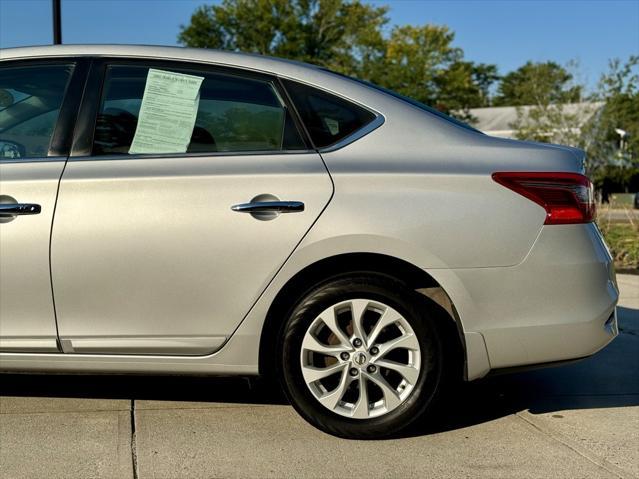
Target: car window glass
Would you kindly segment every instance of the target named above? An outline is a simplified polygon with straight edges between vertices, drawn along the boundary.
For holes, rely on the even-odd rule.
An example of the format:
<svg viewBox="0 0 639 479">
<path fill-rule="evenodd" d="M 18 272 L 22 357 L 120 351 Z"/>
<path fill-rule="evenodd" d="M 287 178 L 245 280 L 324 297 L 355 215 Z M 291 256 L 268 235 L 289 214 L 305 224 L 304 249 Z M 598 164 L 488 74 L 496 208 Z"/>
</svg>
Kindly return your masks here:
<svg viewBox="0 0 639 479">
<path fill-rule="evenodd" d="M 298 150 L 306 148 L 293 122 L 289 112 L 271 82 L 238 76 L 176 68 L 153 68 L 157 70 L 203 77 L 199 92 L 197 114 L 187 152 L 236 152 Z M 149 70 L 149 67 L 115 65 L 108 67 L 95 129 L 93 155 L 128 154 L 135 135 Z"/>
<path fill-rule="evenodd" d="M 73 64 L 64 65 L 41 65 L 0 67 L 0 159 L 38 158 L 47 156 L 52 135 L 55 127 L 69 79 L 73 70 Z"/>
<path fill-rule="evenodd" d="M 315 146 L 321 148 L 332 145 L 350 135 L 365 126 L 375 118 L 375 114 L 353 103 L 312 87 L 292 81 L 286 80 L 285 85 Z"/>
</svg>

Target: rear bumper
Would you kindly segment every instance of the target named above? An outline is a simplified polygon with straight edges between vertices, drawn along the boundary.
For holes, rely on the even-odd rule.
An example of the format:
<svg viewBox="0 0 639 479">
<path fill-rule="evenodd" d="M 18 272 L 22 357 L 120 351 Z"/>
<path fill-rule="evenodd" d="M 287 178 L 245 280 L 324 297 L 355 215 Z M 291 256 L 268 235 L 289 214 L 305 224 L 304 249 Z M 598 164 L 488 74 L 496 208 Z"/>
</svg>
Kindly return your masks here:
<svg viewBox="0 0 639 479">
<path fill-rule="evenodd" d="M 479 335 L 484 339 L 486 358 L 481 356 L 481 347 L 468 352 L 468 380 L 485 375 L 489 370 L 557 362 L 586 357 L 595 353 L 606 345 L 617 335 L 616 308 L 618 293 L 612 259 L 595 224 L 544 226 L 535 244 L 523 262 L 516 266 L 503 268 L 480 268 L 451 270 L 438 279 L 453 286 L 446 289 L 456 307 L 466 334 Z"/>
</svg>

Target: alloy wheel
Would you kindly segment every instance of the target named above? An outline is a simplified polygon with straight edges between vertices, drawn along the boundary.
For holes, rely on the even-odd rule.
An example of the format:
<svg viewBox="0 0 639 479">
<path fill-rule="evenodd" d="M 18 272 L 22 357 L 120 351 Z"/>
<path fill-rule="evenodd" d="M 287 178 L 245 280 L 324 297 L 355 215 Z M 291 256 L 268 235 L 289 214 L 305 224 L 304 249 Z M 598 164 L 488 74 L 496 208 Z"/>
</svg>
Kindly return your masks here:
<svg viewBox="0 0 639 479">
<path fill-rule="evenodd" d="M 312 321 L 303 338 L 300 357 L 302 373 L 307 386 L 315 398 L 326 408 L 342 416 L 357 419 L 365 419 L 382 416 L 394 410 L 408 398 L 420 375 L 422 355 L 419 342 L 409 323 L 398 311 L 383 303 L 366 299 L 353 299 L 338 303 L 326 309 Z"/>
</svg>

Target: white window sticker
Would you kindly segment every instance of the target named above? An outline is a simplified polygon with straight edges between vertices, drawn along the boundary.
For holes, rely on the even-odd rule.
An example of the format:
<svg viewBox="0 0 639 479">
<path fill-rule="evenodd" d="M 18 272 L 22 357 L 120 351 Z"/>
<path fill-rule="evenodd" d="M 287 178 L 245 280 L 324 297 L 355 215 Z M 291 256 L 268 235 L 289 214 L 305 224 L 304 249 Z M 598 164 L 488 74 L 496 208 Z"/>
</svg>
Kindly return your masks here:
<svg viewBox="0 0 639 479">
<path fill-rule="evenodd" d="M 157 153 L 185 153 L 190 142 L 198 110 L 200 94 L 200 88 L 204 77 L 153 69 L 149 69 L 142 101 L 135 135 L 128 154 Z"/>
</svg>

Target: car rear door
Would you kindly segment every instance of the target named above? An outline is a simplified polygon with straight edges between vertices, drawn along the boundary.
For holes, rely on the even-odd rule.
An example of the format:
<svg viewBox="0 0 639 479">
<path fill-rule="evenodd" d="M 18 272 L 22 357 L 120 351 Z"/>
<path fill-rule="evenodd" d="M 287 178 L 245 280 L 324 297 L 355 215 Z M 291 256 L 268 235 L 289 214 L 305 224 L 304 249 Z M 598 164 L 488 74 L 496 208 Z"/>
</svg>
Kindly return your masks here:
<svg viewBox="0 0 639 479">
<path fill-rule="evenodd" d="M 231 334 L 328 203 L 332 194 L 332 183 L 320 156 L 307 146 L 279 83 L 272 77 L 238 70 L 182 63 L 120 60 L 96 60 L 93 64 L 71 156 L 61 180 L 51 247 L 52 278 L 62 350 L 72 353 L 203 355 L 217 350 Z M 196 100 L 197 114 L 187 151 L 163 153 L 157 132 L 177 138 L 188 121 L 188 103 L 172 95 L 190 94 L 159 83 L 150 83 L 152 78 L 201 82 Z M 167 124 L 167 109 L 175 108 L 175 120 Z M 168 95 L 150 111 L 158 95 Z"/>
<path fill-rule="evenodd" d="M 78 107 L 86 70 L 85 62 L 68 59 L 56 60 L 8 60 L 0 62 L 0 350 L 7 352 L 58 352 L 55 318 L 49 270 L 49 242 L 58 185 L 68 154 L 70 134 Z"/>
</svg>

